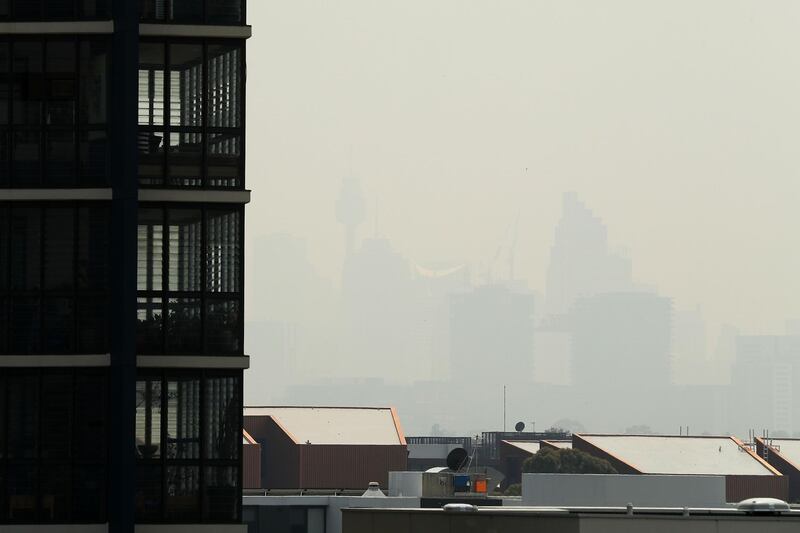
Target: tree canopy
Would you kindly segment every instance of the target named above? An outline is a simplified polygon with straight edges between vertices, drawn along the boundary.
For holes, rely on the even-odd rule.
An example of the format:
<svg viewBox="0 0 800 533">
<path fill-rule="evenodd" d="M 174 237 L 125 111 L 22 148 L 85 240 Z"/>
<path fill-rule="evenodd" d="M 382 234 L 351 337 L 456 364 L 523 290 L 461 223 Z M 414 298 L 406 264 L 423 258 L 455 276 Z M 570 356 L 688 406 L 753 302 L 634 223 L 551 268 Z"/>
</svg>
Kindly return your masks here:
<svg viewBox="0 0 800 533">
<path fill-rule="evenodd" d="M 597 458 L 585 452 L 574 449 L 560 449 L 542 448 L 535 454 L 523 462 L 523 473 L 552 473 L 575 474 L 617 474 L 616 469 L 606 460 Z"/>
</svg>

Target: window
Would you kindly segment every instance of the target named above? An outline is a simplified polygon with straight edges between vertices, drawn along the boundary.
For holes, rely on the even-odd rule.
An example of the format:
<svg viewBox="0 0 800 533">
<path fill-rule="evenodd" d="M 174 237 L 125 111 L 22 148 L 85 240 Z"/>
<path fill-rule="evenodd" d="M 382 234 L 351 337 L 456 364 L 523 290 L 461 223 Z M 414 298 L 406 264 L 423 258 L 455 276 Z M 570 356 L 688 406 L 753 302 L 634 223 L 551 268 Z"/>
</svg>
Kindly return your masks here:
<svg viewBox="0 0 800 533">
<path fill-rule="evenodd" d="M 238 25 L 244 23 L 244 0 L 139 0 L 140 10 L 140 20 L 145 22 L 205 23 L 219 25 Z"/>
<path fill-rule="evenodd" d="M 108 10 L 108 0 L 0 0 L 0 20 L 27 21 L 74 20 L 94 20 L 107 18 L 111 15 Z"/>
<path fill-rule="evenodd" d="M 0 354 L 24 355 L 29 354 L 49 354 L 106 353 L 108 349 L 108 326 L 109 210 L 103 205 L 60 202 L 50 204 L 0 203 L 0 319 Z"/>
<path fill-rule="evenodd" d="M 101 186 L 108 184 L 108 152 L 106 110 L 108 98 L 108 41 L 102 38 L 79 38 L 52 37 L 47 39 L 19 38 L 9 41 L 0 41 L 0 187 L 56 187 Z"/>
<path fill-rule="evenodd" d="M 226 523 L 238 521 L 241 507 L 240 456 L 242 417 L 242 386 L 241 373 L 228 373 L 212 371 L 190 372 L 167 371 L 139 376 L 136 389 L 137 522 L 197 522 L 200 516 L 202 522 Z"/>
<path fill-rule="evenodd" d="M 242 282 L 242 207 L 223 208 L 179 207 L 171 208 L 150 208 L 145 205 L 139 211 L 138 240 L 138 352 L 142 354 L 185 354 L 238 355 L 242 353 L 242 321 L 241 304 Z"/>
<path fill-rule="evenodd" d="M 106 521 L 106 478 L 107 376 L 104 370 L 69 370 L 41 369 L 37 370 L 10 370 L 0 375 L 0 450 L 9 450 L 6 454 L 0 453 L 0 489 L 7 495 L 0 509 L 0 523 L 102 523 Z"/>
<path fill-rule="evenodd" d="M 145 186 L 229 188 L 242 188 L 244 184 L 242 153 L 243 145 L 242 109 L 243 95 L 243 47 L 237 42 L 228 44 L 196 42 L 169 43 L 146 41 L 140 45 L 139 86 L 139 131 L 138 142 L 140 183 Z"/>
</svg>

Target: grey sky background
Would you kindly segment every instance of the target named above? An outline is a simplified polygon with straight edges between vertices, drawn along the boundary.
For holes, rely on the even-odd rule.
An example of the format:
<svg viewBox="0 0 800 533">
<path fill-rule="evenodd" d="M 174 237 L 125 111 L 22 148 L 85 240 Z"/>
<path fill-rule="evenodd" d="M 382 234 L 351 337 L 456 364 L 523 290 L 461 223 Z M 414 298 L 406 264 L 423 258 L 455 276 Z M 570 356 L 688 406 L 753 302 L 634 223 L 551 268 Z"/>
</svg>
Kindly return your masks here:
<svg viewBox="0 0 800 533">
<path fill-rule="evenodd" d="M 800 189 L 800 3 L 793 1 L 689 0 L 549 0 L 259 0 L 248 3 L 248 17 L 255 33 L 248 46 L 248 186 L 256 194 L 247 215 L 248 254 L 257 235 L 284 232 L 306 239 L 309 255 L 320 274 L 338 284 L 344 252 L 344 231 L 335 218 L 334 205 L 343 177 L 360 177 L 368 204 L 368 221 L 360 228 L 362 237 L 376 230 L 412 261 L 470 262 L 476 275 L 493 256 L 520 212 L 516 273 L 542 291 L 562 193 L 573 190 L 607 223 L 611 243 L 629 251 L 636 281 L 674 298 L 676 310 L 702 306 L 713 342 L 717 325 L 731 322 L 747 333 L 781 333 L 784 319 L 800 316 L 800 251 L 797 236 Z M 247 299 L 248 315 L 269 303 Z M 268 273 L 248 268 L 247 281 Z"/>
</svg>

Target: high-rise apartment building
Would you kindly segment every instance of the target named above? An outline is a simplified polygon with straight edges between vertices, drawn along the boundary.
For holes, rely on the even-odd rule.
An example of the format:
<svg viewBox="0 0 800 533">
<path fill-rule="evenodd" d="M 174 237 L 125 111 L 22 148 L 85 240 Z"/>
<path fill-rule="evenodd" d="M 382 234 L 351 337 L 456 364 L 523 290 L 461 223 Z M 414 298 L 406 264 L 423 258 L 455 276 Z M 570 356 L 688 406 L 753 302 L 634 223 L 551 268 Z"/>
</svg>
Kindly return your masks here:
<svg viewBox="0 0 800 533">
<path fill-rule="evenodd" d="M 249 200 L 244 177 L 244 135 L 245 41 L 249 37 L 244 0 L 0 0 L 0 528 L 37 523 L 37 531 L 126 532 L 176 530 L 177 524 L 193 524 L 193 531 L 241 532 L 242 375 L 249 362 L 243 351 L 243 250 L 244 206 Z"/>
</svg>

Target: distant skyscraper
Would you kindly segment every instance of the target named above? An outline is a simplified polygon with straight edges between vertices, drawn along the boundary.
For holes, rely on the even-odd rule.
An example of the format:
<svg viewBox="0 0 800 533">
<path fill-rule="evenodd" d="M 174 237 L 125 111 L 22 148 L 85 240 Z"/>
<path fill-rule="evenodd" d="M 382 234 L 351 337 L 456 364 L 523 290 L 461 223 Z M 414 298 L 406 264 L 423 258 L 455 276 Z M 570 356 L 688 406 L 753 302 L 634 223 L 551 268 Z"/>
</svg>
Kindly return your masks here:
<svg viewBox="0 0 800 533">
<path fill-rule="evenodd" d="M 345 228 L 345 247 L 346 257 L 350 257 L 354 253 L 355 249 L 356 229 L 364 220 L 365 216 L 365 203 L 363 197 L 360 181 L 354 178 L 347 178 L 343 180 L 339 197 L 336 203 L 336 213 L 337 219 Z"/>
<path fill-rule="evenodd" d="M 547 274 L 544 317 L 567 314 L 577 298 L 603 293 L 629 291 L 633 289 L 630 260 L 609 250 L 607 229 L 600 219 L 580 201 L 575 193 L 566 193 L 563 198 L 563 215 L 556 229 Z"/>
<path fill-rule="evenodd" d="M 342 297 L 343 309 L 346 325 L 346 350 L 340 366 L 345 375 L 357 377 L 371 377 L 384 376 L 390 379 L 406 380 L 416 375 L 419 370 L 409 358 L 412 340 L 414 304 L 415 299 L 411 268 L 407 261 L 393 249 L 389 241 L 385 239 L 365 239 L 358 250 L 345 261 L 343 276 Z"/>
<path fill-rule="evenodd" d="M 485 385 L 501 385 L 507 383 L 529 383 L 533 381 L 534 317 L 534 297 L 531 292 L 502 285 L 490 285 L 477 288 L 467 293 L 451 295 L 450 308 L 450 379 L 463 381 L 465 387 L 471 383 L 478 388 Z"/>
<path fill-rule="evenodd" d="M 648 386 L 667 386 L 670 381 L 671 327 L 671 302 L 668 298 L 646 293 L 607 293 L 579 299 L 574 304 L 569 320 L 572 337 L 572 382 L 583 387 L 607 388 L 614 389 L 639 385 Z"/>
<path fill-rule="evenodd" d="M 738 424 L 735 430 L 740 431 L 769 429 L 773 434 L 779 432 L 789 436 L 800 429 L 800 408 L 795 407 L 800 397 L 800 336 L 788 335 L 740 336 L 736 339 L 736 359 L 732 371 L 732 403 L 735 407 L 734 423 Z"/>
</svg>

